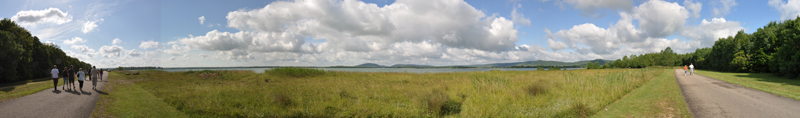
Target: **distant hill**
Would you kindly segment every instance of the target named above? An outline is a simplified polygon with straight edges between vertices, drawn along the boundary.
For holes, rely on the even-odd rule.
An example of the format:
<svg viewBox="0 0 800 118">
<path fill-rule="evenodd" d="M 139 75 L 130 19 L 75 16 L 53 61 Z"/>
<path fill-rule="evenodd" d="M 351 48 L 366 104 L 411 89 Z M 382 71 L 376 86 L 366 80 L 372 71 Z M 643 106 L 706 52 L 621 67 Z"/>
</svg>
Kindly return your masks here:
<svg viewBox="0 0 800 118">
<path fill-rule="evenodd" d="M 387 66 L 384 66 L 372 63 L 365 63 L 363 64 L 357 65 L 354 67 L 365 67 L 378 68 L 382 68 Z"/>
<path fill-rule="evenodd" d="M 396 64 L 389 67 L 396 68 L 410 68 L 425 67 L 433 67 L 435 66 L 428 65 L 424 65 L 408 64 Z"/>
</svg>

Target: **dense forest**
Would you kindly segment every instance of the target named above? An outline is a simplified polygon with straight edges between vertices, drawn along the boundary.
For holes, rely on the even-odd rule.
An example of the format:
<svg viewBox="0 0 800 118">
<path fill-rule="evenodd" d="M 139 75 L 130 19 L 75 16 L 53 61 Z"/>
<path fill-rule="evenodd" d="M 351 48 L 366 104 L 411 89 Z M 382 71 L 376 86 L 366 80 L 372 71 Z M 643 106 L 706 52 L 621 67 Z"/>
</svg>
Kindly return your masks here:
<svg viewBox="0 0 800 118">
<path fill-rule="evenodd" d="M 650 66 L 677 66 L 688 65 L 692 62 L 697 69 L 704 69 L 720 71 L 737 72 L 762 73 L 772 73 L 776 75 L 794 79 L 799 79 L 798 74 L 800 71 L 800 40 L 800 15 L 796 19 L 779 22 L 771 22 L 762 28 L 759 28 L 751 34 L 744 33 L 744 31 L 740 31 L 734 36 L 719 39 L 711 48 L 701 48 L 692 53 L 680 54 L 676 54 L 668 47 L 660 52 L 637 55 L 626 56 L 611 63 L 603 65 L 595 64 L 586 65 L 588 69 L 611 68 L 643 67 Z"/>
<path fill-rule="evenodd" d="M 49 77 L 49 73 L 53 66 L 53 65 L 57 65 L 59 70 L 63 70 L 65 66 L 73 65 L 77 68 L 87 68 L 93 65 L 84 62 L 72 57 L 67 56 L 65 52 L 61 50 L 59 46 L 52 43 L 41 43 L 38 37 L 31 35 L 25 28 L 21 27 L 9 19 L 5 18 L 0 21 L 0 56 L 0 75 L 0 83 L 4 83 Z"/>
</svg>

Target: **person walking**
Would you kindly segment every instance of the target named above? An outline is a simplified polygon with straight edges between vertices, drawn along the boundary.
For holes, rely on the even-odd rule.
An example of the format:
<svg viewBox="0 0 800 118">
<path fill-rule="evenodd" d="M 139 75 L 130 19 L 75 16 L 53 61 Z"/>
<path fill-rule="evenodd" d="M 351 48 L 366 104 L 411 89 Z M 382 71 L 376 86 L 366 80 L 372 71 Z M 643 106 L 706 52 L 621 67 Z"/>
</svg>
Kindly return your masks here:
<svg viewBox="0 0 800 118">
<path fill-rule="evenodd" d="M 69 71 L 69 83 L 71 84 L 69 84 L 72 89 L 74 90 L 75 86 L 75 82 L 74 84 L 76 72 L 74 68 L 74 65 L 71 65 Z"/>
<path fill-rule="evenodd" d="M 688 69 L 686 65 L 684 65 L 683 69 L 684 67 L 684 76 L 686 76 Z"/>
<path fill-rule="evenodd" d="M 59 77 L 59 70 L 58 70 L 56 65 L 54 65 L 52 70 L 51 71 L 51 76 L 53 80 L 54 84 L 54 91 L 58 90 L 57 89 L 57 85 Z"/>
<path fill-rule="evenodd" d="M 93 79 L 91 75 L 92 75 L 92 72 L 89 70 L 92 68 L 90 68 L 85 71 L 85 72 L 87 76 L 86 79 L 87 80 L 91 81 Z"/>
<path fill-rule="evenodd" d="M 61 74 L 63 78 L 63 82 L 64 82 L 62 85 L 62 89 L 65 90 L 67 90 L 64 88 L 68 86 L 68 82 L 69 74 L 67 66 L 66 68 L 65 66 L 62 72 L 61 73 L 63 74 Z"/>
<path fill-rule="evenodd" d="M 103 75 L 104 73 L 102 68 L 100 69 L 99 70 L 99 75 L 100 73 L 99 78 L 102 82 Z"/>
<path fill-rule="evenodd" d="M 695 67 L 694 67 L 692 63 L 690 63 L 689 67 L 690 71 L 690 75 L 693 75 L 693 71 Z"/>
<path fill-rule="evenodd" d="M 99 74 L 98 69 L 97 71 L 96 66 L 92 66 L 94 67 L 91 69 L 89 73 L 91 73 L 91 78 L 94 78 L 92 79 L 91 80 L 93 85 L 93 89 L 96 90 L 97 80 L 99 78 L 97 78 Z"/>
<path fill-rule="evenodd" d="M 86 74 L 81 67 L 80 69 L 79 67 L 79 71 L 77 73 L 78 78 L 79 86 L 78 88 L 82 91 L 83 84 L 86 76 Z"/>
</svg>

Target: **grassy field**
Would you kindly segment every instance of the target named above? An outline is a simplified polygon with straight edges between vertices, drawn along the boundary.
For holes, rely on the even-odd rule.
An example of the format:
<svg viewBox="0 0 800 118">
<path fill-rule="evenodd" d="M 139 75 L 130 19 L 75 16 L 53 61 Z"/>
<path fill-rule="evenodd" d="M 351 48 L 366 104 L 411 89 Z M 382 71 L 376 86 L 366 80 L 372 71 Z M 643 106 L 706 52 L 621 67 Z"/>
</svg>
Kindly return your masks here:
<svg viewBox="0 0 800 118">
<path fill-rule="evenodd" d="M 592 117 L 633 117 L 637 118 L 674 117 L 683 117 L 685 118 L 692 117 L 685 102 L 678 84 L 675 78 L 673 69 L 665 69 L 664 73 L 645 84 L 641 87 L 636 89 L 618 101 L 605 107 L 609 110 L 602 110 Z"/>
<path fill-rule="evenodd" d="M 665 69 L 612 69 L 556 71 L 498 71 L 418 74 L 408 73 L 335 72 L 283 70 L 277 69 L 260 74 L 247 71 L 221 71 L 175 72 L 150 71 L 144 72 L 140 75 L 117 75 L 124 72 L 112 72 L 112 82 L 107 84 L 105 89 L 110 95 L 103 95 L 93 116 L 108 117 L 274 117 L 390 117 L 394 116 L 413 117 L 588 117 L 593 115 L 655 77 L 665 73 Z"/>
<path fill-rule="evenodd" d="M 39 92 L 43 90 L 50 89 L 54 88 L 53 87 L 53 83 L 51 78 L 42 78 L 38 79 L 30 80 L 6 84 L 0 87 L 0 99 L 0 103 L 10 100 Z M 63 84 L 63 79 L 59 79 L 59 83 L 58 84 L 59 86 Z M 6 87 L 8 86 L 15 86 L 13 87 Z M 58 89 L 61 90 L 60 86 Z"/>
<path fill-rule="evenodd" d="M 695 70 L 695 73 L 708 77 L 717 79 L 725 81 L 731 83 L 754 89 L 789 98 L 800 100 L 800 80 L 792 79 L 788 79 L 784 77 L 778 77 L 768 73 L 741 73 L 723 72 L 700 70 Z"/>
</svg>

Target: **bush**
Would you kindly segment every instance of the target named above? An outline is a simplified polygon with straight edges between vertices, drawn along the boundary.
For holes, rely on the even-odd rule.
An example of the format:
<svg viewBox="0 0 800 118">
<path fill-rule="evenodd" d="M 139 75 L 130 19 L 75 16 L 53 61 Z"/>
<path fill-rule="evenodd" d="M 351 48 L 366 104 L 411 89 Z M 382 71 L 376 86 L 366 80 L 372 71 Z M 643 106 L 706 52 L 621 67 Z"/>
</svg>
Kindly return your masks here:
<svg viewBox="0 0 800 118">
<path fill-rule="evenodd" d="M 434 113 L 439 113 L 436 115 L 447 115 L 456 114 L 460 113 L 461 109 L 462 103 L 449 99 L 449 97 L 444 93 L 440 91 L 437 90 L 432 92 L 427 100 L 428 110 Z"/>
<path fill-rule="evenodd" d="M 323 75 L 325 72 L 325 71 L 318 69 L 309 68 L 289 67 L 282 67 L 280 68 L 274 68 L 270 70 L 265 70 L 265 73 L 269 74 L 280 75 L 288 76 L 293 77 L 307 77 L 319 75 Z"/>
</svg>

